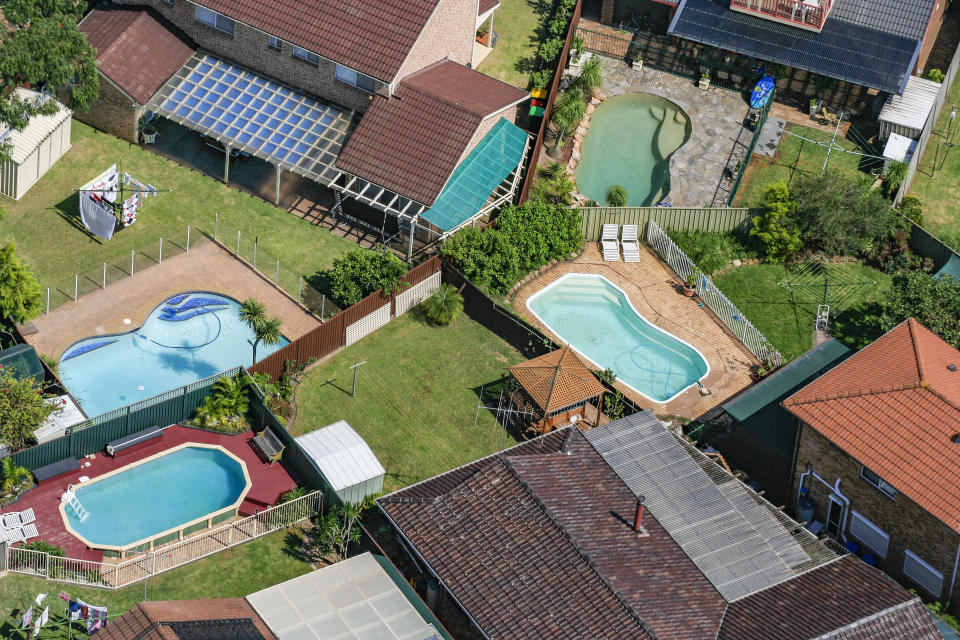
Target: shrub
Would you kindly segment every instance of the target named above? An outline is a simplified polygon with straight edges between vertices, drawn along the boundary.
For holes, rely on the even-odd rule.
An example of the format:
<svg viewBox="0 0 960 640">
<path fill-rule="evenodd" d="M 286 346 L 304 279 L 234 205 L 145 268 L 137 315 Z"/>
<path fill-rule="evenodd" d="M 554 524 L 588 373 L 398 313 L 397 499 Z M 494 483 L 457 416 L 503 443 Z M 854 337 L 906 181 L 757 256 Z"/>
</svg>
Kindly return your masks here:
<svg viewBox="0 0 960 640">
<path fill-rule="evenodd" d="M 65 551 L 63 548 L 43 540 L 37 540 L 32 542 L 26 543 L 21 546 L 22 549 L 43 552 L 55 557 L 65 557 Z"/>
<path fill-rule="evenodd" d="M 939 83 L 943 83 L 945 79 L 945 74 L 941 70 L 934 68 L 929 71 L 927 77 L 930 80 Z"/>
<path fill-rule="evenodd" d="M 765 213 L 752 219 L 753 226 L 750 231 L 750 235 L 755 237 L 762 243 L 767 261 L 775 263 L 780 262 L 803 247 L 799 232 L 788 227 L 790 223 L 789 219 L 795 207 L 795 203 L 791 200 L 789 191 L 785 182 L 779 182 L 769 186 L 765 194 L 766 208 Z"/>
<path fill-rule="evenodd" d="M 58 410 L 51 404 L 46 403 L 43 390 L 33 377 L 19 379 L 10 368 L 0 365 L 0 416 L 0 441 L 8 444 L 16 450 L 24 447 L 33 436 L 33 431 L 41 426 L 50 414 Z"/>
<path fill-rule="evenodd" d="M 541 89 L 546 89 L 550 86 L 554 73 L 553 69 L 545 68 L 531 74 L 531 81 L 534 88 Z"/>
<path fill-rule="evenodd" d="M 956 348 L 960 348 L 960 325 L 956 320 L 960 315 L 960 281 L 950 277 L 938 278 L 927 272 L 910 270 L 902 272 L 894 276 L 888 298 L 888 304 L 881 321 L 882 329 L 886 332 L 911 316 Z"/>
<path fill-rule="evenodd" d="M 427 317 L 436 324 L 445 325 L 449 324 L 458 317 L 463 310 L 463 298 L 454 285 L 445 282 L 423 303 L 424 311 Z"/>
<path fill-rule="evenodd" d="M 552 37 L 541 42 L 539 49 L 539 55 L 546 63 L 550 63 L 556 60 L 559 56 L 565 42 L 558 37 Z"/>
<path fill-rule="evenodd" d="M 733 233 L 727 233 L 692 231 L 669 231 L 668 235 L 688 257 L 696 263 L 704 273 L 710 275 L 727 265 L 731 261 L 735 259 L 743 259 L 756 256 L 756 252 L 747 247 L 741 236 Z"/>
<path fill-rule="evenodd" d="M 613 185 L 608 190 L 606 196 L 607 205 L 611 207 L 622 207 L 626 206 L 628 199 L 628 195 L 626 189 L 620 185 Z"/>
<path fill-rule="evenodd" d="M 331 294 L 336 304 L 342 307 L 349 307 L 377 290 L 394 291 L 401 287 L 401 279 L 407 272 L 407 265 L 391 252 L 382 247 L 375 250 L 356 248 L 334 259 L 332 267 L 328 273 L 331 286 Z"/>
<path fill-rule="evenodd" d="M 888 167 L 885 180 L 885 186 L 889 195 L 893 195 L 897 192 L 907 175 L 909 167 L 907 163 L 900 161 L 891 161 Z"/>
<path fill-rule="evenodd" d="M 922 203 L 916 196 L 906 196 L 902 198 L 899 209 L 903 215 L 916 224 L 922 226 L 923 222 Z"/>
<path fill-rule="evenodd" d="M 16 255 L 15 245 L 10 243 L 0 249 L 0 321 L 8 317 L 15 323 L 22 323 L 38 315 L 41 310 L 41 289 L 34 275 Z"/>
<path fill-rule="evenodd" d="M 222 377 L 212 386 L 213 394 L 206 399 L 205 404 L 197 409 L 195 416 L 196 423 L 200 426 L 230 433 L 238 433 L 246 430 L 249 426 L 246 419 L 246 414 L 248 410 L 248 385 L 247 380 L 242 374 L 235 377 Z"/>
</svg>

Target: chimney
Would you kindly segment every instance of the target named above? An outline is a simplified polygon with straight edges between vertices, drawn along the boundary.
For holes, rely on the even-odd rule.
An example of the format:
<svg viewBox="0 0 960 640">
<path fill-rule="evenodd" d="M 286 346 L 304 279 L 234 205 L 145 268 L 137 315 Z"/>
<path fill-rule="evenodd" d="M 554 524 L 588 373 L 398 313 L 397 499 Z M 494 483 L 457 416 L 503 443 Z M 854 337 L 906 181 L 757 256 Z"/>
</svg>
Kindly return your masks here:
<svg viewBox="0 0 960 640">
<path fill-rule="evenodd" d="M 644 506 L 645 496 L 639 495 L 637 498 L 635 516 L 632 529 L 636 532 L 643 532 L 642 522 L 644 513 Z"/>
</svg>

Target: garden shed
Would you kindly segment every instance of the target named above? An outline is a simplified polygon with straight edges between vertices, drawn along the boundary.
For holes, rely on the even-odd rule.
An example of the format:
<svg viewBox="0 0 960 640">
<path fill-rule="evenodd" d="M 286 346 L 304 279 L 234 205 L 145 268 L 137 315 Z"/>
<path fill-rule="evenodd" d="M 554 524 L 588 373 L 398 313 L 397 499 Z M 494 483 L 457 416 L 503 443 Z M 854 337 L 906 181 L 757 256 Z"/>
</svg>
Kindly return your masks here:
<svg viewBox="0 0 960 640">
<path fill-rule="evenodd" d="M 342 420 L 294 439 L 328 482 L 339 498 L 345 503 L 358 503 L 369 495 L 374 495 L 382 491 L 385 470 L 367 443 L 346 422 Z"/>
<path fill-rule="evenodd" d="M 880 132 L 879 139 L 886 140 L 892 132 L 912 139 L 918 139 L 934 107 L 941 84 L 915 76 L 910 76 L 907 82 L 906 88 L 902 94 L 889 96 L 879 115 Z"/>
<path fill-rule="evenodd" d="M 57 111 L 51 115 L 34 116 L 22 131 L 10 128 L 0 133 L 0 143 L 9 145 L 9 159 L 0 165 L 0 193 L 16 200 L 20 199 L 71 147 L 71 111 L 55 100 Z M 21 88 L 16 90 L 16 94 L 23 100 L 37 100 L 41 97 L 39 93 Z"/>
</svg>

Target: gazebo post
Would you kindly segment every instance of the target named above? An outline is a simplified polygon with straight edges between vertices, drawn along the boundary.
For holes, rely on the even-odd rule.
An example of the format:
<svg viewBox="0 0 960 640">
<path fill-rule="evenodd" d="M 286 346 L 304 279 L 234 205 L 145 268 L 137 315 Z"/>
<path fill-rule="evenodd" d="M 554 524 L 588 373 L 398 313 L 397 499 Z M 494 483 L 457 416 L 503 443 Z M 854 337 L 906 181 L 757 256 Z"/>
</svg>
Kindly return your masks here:
<svg viewBox="0 0 960 640">
<path fill-rule="evenodd" d="M 275 196 L 275 205 L 279 206 L 280 193 L 281 168 L 279 164 L 275 165 L 276 171 Z"/>
<path fill-rule="evenodd" d="M 224 180 L 225 185 L 229 183 L 229 170 L 230 166 L 231 146 L 227 143 L 224 144 L 225 150 Z"/>
</svg>

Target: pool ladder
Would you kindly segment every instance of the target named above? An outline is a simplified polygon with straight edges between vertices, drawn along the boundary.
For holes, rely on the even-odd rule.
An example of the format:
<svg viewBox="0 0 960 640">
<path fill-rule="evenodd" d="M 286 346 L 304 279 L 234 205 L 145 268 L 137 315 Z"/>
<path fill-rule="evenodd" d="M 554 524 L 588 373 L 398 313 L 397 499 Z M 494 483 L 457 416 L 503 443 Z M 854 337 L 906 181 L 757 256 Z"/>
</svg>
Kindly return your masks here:
<svg viewBox="0 0 960 640">
<path fill-rule="evenodd" d="M 67 491 L 62 495 L 61 500 L 69 504 L 75 511 L 81 523 L 88 519 L 89 513 L 82 505 L 79 501 L 75 493 L 72 489 L 72 485 L 68 485 Z"/>
</svg>

